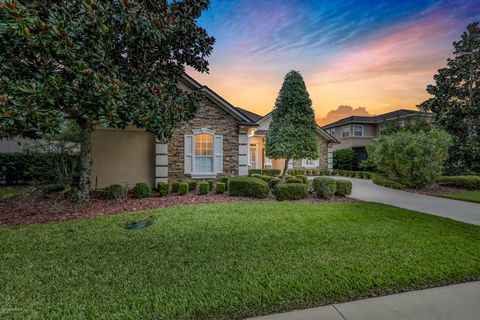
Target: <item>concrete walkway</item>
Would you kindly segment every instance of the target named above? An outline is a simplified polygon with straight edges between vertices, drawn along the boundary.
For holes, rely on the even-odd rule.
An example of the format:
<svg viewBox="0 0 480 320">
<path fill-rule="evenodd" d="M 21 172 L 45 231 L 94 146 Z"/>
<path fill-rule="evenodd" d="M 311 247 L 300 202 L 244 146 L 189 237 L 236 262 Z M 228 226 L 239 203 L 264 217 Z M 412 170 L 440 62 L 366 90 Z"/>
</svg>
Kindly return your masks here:
<svg viewBox="0 0 480 320">
<path fill-rule="evenodd" d="M 480 316 L 480 281 L 410 292 L 374 298 L 339 304 L 330 305 L 321 307 L 259 317 L 250 319 L 261 320 L 450 320 L 454 319 L 469 320 L 478 320 Z"/>
<path fill-rule="evenodd" d="M 403 208 L 417 211 L 448 218 L 472 224 L 480 225 L 480 204 L 456 200 L 441 198 L 392 189 L 383 187 L 375 184 L 370 180 L 334 176 L 331 178 L 339 179 L 343 179 L 351 181 L 353 185 L 352 193 L 351 197 L 359 200 L 383 203 Z"/>
</svg>

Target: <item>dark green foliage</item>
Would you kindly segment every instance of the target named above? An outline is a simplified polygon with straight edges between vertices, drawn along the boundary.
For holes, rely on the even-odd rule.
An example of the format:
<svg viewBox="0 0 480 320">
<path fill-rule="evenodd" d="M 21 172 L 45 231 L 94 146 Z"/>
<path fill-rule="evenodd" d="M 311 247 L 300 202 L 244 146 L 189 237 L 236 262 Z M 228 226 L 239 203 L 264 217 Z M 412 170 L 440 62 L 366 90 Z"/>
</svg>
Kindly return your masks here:
<svg viewBox="0 0 480 320">
<path fill-rule="evenodd" d="M 199 194 L 205 195 L 206 193 L 207 195 L 210 190 L 209 185 L 209 183 L 207 182 L 200 182 L 198 186 L 199 192 Z"/>
<path fill-rule="evenodd" d="M 375 184 L 383 186 L 394 189 L 404 189 L 407 187 L 406 186 L 398 182 L 392 180 L 388 178 L 381 174 L 376 173 L 371 175 L 372 180 Z"/>
<path fill-rule="evenodd" d="M 174 181 L 173 183 L 172 181 L 171 188 L 171 192 L 173 193 L 177 193 L 179 189 L 179 184 L 182 182 L 180 181 Z"/>
<path fill-rule="evenodd" d="M 317 127 L 311 101 L 302 77 L 298 71 L 290 71 L 285 77 L 284 82 L 277 98 L 272 114 L 272 119 L 266 139 L 266 156 L 272 159 L 285 159 L 285 170 L 290 159 L 315 159 L 319 157 L 319 146 L 317 138 Z"/>
<path fill-rule="evenodd" d="M 308 180 L 308 177 L 305 175 L 298 175 L 295 177 L 302 180 L 302 183 L 306 184 Z"/>
<path fill-rule="evenodd" d="M 442 176 L 437 180 L 438 184 L 453 187 L 471 190 L 480 190 L 480 176 Z"/>
<path fill-rule="evenodd" d="M 271 176 L 277 176 L 281 174 L 281 170 L 279 169 L 251 169 L 250 168 L 249 173 L 250 176 L 254 174 L 266 175 Z"/>
<path fill-rule="evenodd" d="M 253 177 L 261 179 L 267 182 L 268 183 L 274 179 L 276 179 L 276 177 L 267 175 L 253 174 L 250 176 Z"/>
<path fill-rule="evenodd" d="M 137 183 L 132 190 L 132 196 L 135 198 L 144 198 L 148 197 L 152 195 L 152 191 L 150 185 L 149 185 L 146 183 Z"/>
<path fill-rule="evenodd" d="M 300 178 L 288 176 L 287 178 L 286 176 L 286 183 L 303 183 L 303 180 Z"/>
<path fill-rule="evenodd" d="M 329 199 L 333 197 L 335 195 L 336 189 L 336 182 L 334 179 L 326 177 L 317 177 L 313 179 L 313 187 L 318 197 L 325 199 Z"/>
<path fill-rule="evenodd" d="M 305 174 L 308 176 L 312 176 L 313 174 L 313 170 L 306 170 Z"/>
<path fill-rule="evenodd" d="M 114 184 L 116 185 L 111 185 L 103 189 L 100 194 L 100 198 L 106 200 L 121 200 L 125 198 L 127 193 L 125 189 L 120 185 Z"/>
<path fill-rule="evenodd" d="M 355 178 L 358 178 L 363 179 L 363 172 L 359 171 L 356 171 L 355 174 Z"/>
<path fill-rule="evenodd" d="M 396 181 L 408 187 L 421 188 L 434 184 L 441 175 L 444 167 L 444 163 L 448 156 L 448 150 L 451 144 L 451 138 L 449 134 L 440 129 L 433 129 L 427 132 L 423 131 L 416 132 L 402 131 L 387 135 L 382 136 L 377 143 L 367 145 L 369 156 L 376 164 L 379 170 L 385 173 L 385 176 L 391 180 Z"/>
<path fill-rule="evenodd" d="M 282 180 L 279 178 L 274 178 L 276 179 L 272 179 L 269 183 L 270 188 L 274 188 L 277 184 L 281 183 Z"/>
<path fill-rule="evenodd" d="M 197 181 L 191 180 L 193 181 L 190 181 L 188 182 L 189 190 L 190 191 L 196 190 L 197 188 L 197 183 L 198 185 Z"/>
<path fill-rule="evenodd" d="M 131 124 L 153 134 L 161 141 L 168 140 L 175 129 L 194 116 L 199 99 L 198 94 L 186 92 L 176 86 L 187 65 L 200 72 L 208 72 L 208 63 L 206 59 L 212 51 L 214 40 L 196 23 L 201 14 L 208 6 L 208 1 L 162 1 L 158 2 L 118 1 L 53 1 L 35 0 L 27 1 L 11 0 L 7 6 L 3 0 L 0 12 L 0 114 L 7 115 L 0 117 L 0 137 L 24 136 L 38 139 L 40 134 L 56 133 L 68 121 L 74 121 L 80 126 L 79 189 L 78 201 L 87 201 L 90 187 L 91 155 L 90 148 L 92 128 L 96 125 L 115 128 L 124 128 Z"/>
<path fill-rule="evenodd" d="M 274 189 L 274 194 L 277 200 L 281 201 L 286 200 L 298 200 L 303 199 L 308 197 L 308 189 L 306 184 L 300 183 L 282 183 L 276 185 Z"/>
<path fill-rule="evenodd" d="M 350 195 L 352 191 L 352 184 L 350 181 L 344 180 L 336 180 L 336 188 L 335 195 L 344 197 Z"/>
<path fill-rule="evenodd" d="M 336 169 L 332 170 L 332 171 L 331 175 L 335 176 L 339 175 L 339 170 Z"/>
<path fill-rule="evenodd" d="M 363 172 L 363 179 L 370 179 L 371 177 L 371 173 L 369 172 Z"/>
<path fill-rule="evenodd" d="M 209 180 L 208 182 L 209 186 L 209 190 L 212 191 L 214 189 L 215 185 L 215 180 Z"/>
<path fill-rule="evenodd" d="M 70 201 L 75 201 L 76 194 L 77 190 L 74 188 L 69 188 L 62 191 L 62 195 L 63 199 Z"/>
<path fill-rule="evenodd" d="M 370 157 L 365 160 L 363 160 L 360 164 L 360 169 L 364 171 L 371 172 L 376 172 L 378 171 L 377 168 L 375 161 L 373 161 Z"/>
<path fill-rule="evenodd" d="M 222 194 L 226 191 L 226 187 L 225 183 L 221 182 L 218 182 L 216 185 L 216 193 L 221 194 Z"/>
<path fill-rule="evenodd" d="M 447 60 L 447 67 L 438 70 L 438 73 L 434 76 L 435 84 L 427 86 L 427 91 L 432 97 L 418 106 L 421 110 L 434 112 L 434 123 L 448 132 L 453 138 L 453 143 L 450 149 L 446 169 L 449 174 L 461 174 L 467 172 L 480 172 L 480 71 L 480 25 L 478 21 L 468 25 L 466 30 L 458 41 L 453 43 L 454 51 L 454 57 Z"/>
<path fill-rule="evenodd" d="M 259 198 L 264 198 L 268 197 L 269 187 L 268 183 L 258 178 L 250 177 L 238 176 L 230 179 L 229 184 L 229 191 L 230 195 L 235 196 L 241 196 Z"/>
<path fill-rule="evenodd" d="M 180 184 L 179 182 L 178 189 L 178 193 L 181 195 L 185 195 L 189 190 L 189 184 L 186 182 L 181 182 Z"/>
<path fill-rule="evenodd" d="M 170 185 L 166 182 L 160 182 L 157 184 L 157 188 L 160 196 L 165 196 L 169 194 L 170 192 Z M 176 184 L 177 191 L 178 193 L 178 184 Z M 173 185 L 172 183 L 172 187 L 173 189 Z"/>
<path fill-rule="evenodd" d="M 349 149 L 345 149 L 335 150 L 333 153 L 333 165 L 334 169 L 351 170 L 355 169 L 354 168 L 355 162 L 355 152 L 350 147 Z"/>
<path fill-rule="evenodd" d="M 225 191 L 228 191 L 229 187 L 229 177 L 225 176 L 222 176 L 220 179 L 221 182 L 225 184 Z"/>
</svg>

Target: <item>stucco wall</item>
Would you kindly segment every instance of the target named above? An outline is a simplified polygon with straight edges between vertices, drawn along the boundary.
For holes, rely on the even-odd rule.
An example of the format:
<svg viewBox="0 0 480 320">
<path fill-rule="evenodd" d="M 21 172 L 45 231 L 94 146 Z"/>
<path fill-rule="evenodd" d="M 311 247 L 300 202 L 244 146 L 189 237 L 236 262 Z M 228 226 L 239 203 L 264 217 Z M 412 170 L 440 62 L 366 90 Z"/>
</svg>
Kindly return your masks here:
<svg viewBox="0 0 480 320">
<path fill-rule="evenodd" d="M 197 111 L 196 117 L 175 132 L 168 146 L 168 176 L 169 180 L 180 180 L 189 179 L 190 176 L 184 174 L 184 134 L 192 134 L 192 130 L 204 128 L 210 129 L 215 131 L 217 135 L 223 135 L 223 173 L 220 175 L 238 175 L 238 169 L 239 134 L 238 131 L 239 121 L 222 109 L 214 104 L 211 100 L 204 97 Z"/>
<path fill-rule="evenodd" d="M 102 128 L 100 129 L 95 129 L 92 134 L 92 174 L 91 176 L 93 188 L 103 188 L 113 184 L 128 185 L 131 189 L 137 182 L 144 182 L 150 184 L 153 188 L 154 176 L 155 137 L 150 134 L 135 128 L 131 128 L 123 130 L 106 129 Z"/>
</svg>

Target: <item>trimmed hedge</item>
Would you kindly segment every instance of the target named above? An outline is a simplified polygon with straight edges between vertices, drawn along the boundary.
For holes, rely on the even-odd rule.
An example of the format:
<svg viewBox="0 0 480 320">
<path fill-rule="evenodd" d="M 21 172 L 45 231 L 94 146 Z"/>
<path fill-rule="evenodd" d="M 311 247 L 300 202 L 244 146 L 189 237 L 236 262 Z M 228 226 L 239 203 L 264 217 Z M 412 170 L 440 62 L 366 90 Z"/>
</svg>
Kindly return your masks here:
<svg viewBox="0 0 480 320">
<path fill-rule="evenodd" d="M 170 192 L 170 185 L 168 183 L 164 182 L 160 182 L 157 184 L 157 188 L 160 196 L 165 196 L 169 194 Z M 178 183 L 177 185 L 177 192 L 178 190 Z M 173 183 L 172 186 L 173 188 Z"/>
<path fill-rule="evenodd" d="M 181 195 L 185 195 L 189 190 L 189 184 L 186 182 L 181 182 L 180 184 L 179 182 L 178 189 L 178 193 Z"/>
<path fill-rule="evenodd" d="M 438 179 L 437 183 L 443 185 L 451 187 L 467 189 L 472 190 L 480 190 L 480 176 L 470 176 L 464 175 L 466 176 L 443 176 Z"/>
<path fill-rule="evenodd" d="M 241 196 L 259 198 L 264 198 L 268 197 L 269 187 L 268 183 L 259 178 L 240 176 L 232 178 L 229 182 L 229 191 L 230 195 L 235 196 Z"/>
<path fill-rule="evenodd" d="M 281 183 L 281 178 L 274 178 L 276 179 L 272 179 L 269 183 L 270 188 L 273 188 L 280 183 Z"/>
<path fill-rule="evenodd" d="M 335 195 L 336 189 L 336 182 L 334 179 L 326 177 L 317 177 L 313 179 L 313 187 L 318 197 L 326 199 L 330 199 L 331 198 Z"/>
<path fill-rule="evenodd" d="M 344 180 L 336 180 L 336 188 L 335 195 L 344 197 L 350 195 L 351 195 L 352 189 L 352 184 L 350 181 Z"/>
<path fill-rule="evenodd" d="M 228 191 L 229 187 L 229 177 L 225 176 L 223 176 L 220 178 L 220 182 L 224 183 L 225 185 L 225 191 Z"/>
<path fill-rule="evenodd" d="M 199 194 L 205 195 L 203 194 L 208 194 L 209 190 L 210 192 L 209 183 L 207 182 L 201 182 L 198 187 L 199 189 Z"/>
<path fill-rule="evenodd" d="M 146 183 L 137 183 L 132 190 L 132 196 L 135 198 L 144 198 L 148 197 L 152 195 L 152 191 L 150 185 L 149 185 Z"/>
<path fill-rule="evenodd" d="M 174 181 L 173 183 L 172 181 L 171 188 L 171 192 L 174 193 L 178 193 L 179 189 L 179 184 L 182 182 L 178 181 Z"/>
<path fill-rule="evenodd" d="M 303 180 L 301 178 L 293 177 L 287 177 L 286 179 L 286 183 L 303 183 Z"/>
<path fill-rule="evenodd" d="M 274 179 L 276 179 L 276 177 L 267 175 L 253 174 L 250 176 L 253 177 L 261 179 L 267 182 L 268 183 Z"/>
<path fill-rule="evenodd" d="M 189 191 L 193 191 L 197 189 L 197 183 L 198 185 L 197 181 L 192 181 L 194 180 L 188 182 L 188 187 Z"/>
<path fill-rule="evenodd" d="M 300 175 L 296 176 L 297 179 L 301 179 L 302 181 L 302 183 L 307 184 L 308 178 L 306 175 Z"/>
<path fill-rule="evenodd" d="M 394 189 L 402 189 L 406 188 L 406 186 L 398 182 L 391 180 L 384 176 L 380 174 L 372 174 L 372 180 L 375 184 Z"/>
<path fill-rule="evenodd" d="M 123 199 L 126 195 L 126 191 L 121 185 L 115 184 L 116 185 L 111 185 L 103 189 L 100 194 L 100 198 L 106 200 L 118 200 Z"/>
<path fill-rule="evenodd" d="M 271 176 L 277 176 L 281 174 L 281 170 L 279 169 L 250 169 L 249 171 L 249 175 L 251 176 L 254 174 L 264 175 Z"/>
<path fill-rule="evenodd" d="M 217 182 L 219 183 L 216 183 L 216 193 L 221 194 L 225 193 L 226 187 L 225 183 L 221 182 Z"/>
<path fill-rule="evenodd" d="M 298 200 L 303 199 L 308 197 L 308 188 L 306 184 L 300 183 L 283 183 L 281 184 L 277 184 L 274 189 L 274 194 L 277 200 L 281 201 L 286 200 Z"/>
<path fill-rule="evenodd" d="M 208 181 L 209 187 L 209 189 L 210 191 L 214 189 L 215 184 L 215 180 L 210 180 Z"/>
</svg>

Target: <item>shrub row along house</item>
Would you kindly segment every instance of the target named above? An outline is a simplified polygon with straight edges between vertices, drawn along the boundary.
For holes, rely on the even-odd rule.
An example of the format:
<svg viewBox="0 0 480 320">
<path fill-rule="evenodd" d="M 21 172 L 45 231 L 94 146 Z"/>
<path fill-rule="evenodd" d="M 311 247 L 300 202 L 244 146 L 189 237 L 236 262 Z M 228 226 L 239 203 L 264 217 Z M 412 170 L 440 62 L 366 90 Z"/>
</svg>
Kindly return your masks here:
<svg viewBox="0 0 480 320">
<path fill-rule="evenodd" d="M 176 131 L 168 144 L 159 143 L 152 134 L 132 126 L 125 129 L 115 129 L 100 127 L 95 128 L 92 134 L 92 189 L 102 188 L 114 184 L 126 185 L 130 187 L 141 181 L 154 186 L 159 182 L 190 179 L 215 179 L 222 175 L 235 176 L 248 175 L 248 169 L 255 168 L 284 169 L 284 159 L 268 159 L 265 155 L 265 138 L 272 118 L 270 113 L 263 117 L 232 105 L 209 88 L 200 84 L 186 74 L 179 80 L 179 86 L 182 90 L 203 92 L 202 98 L 195 117 Z M 317 133 L 321 155 L 319 159 L 310 159 L 296 160 L 289 163 L 290 168 L 298 167 L 332 169 L 332 145 L 339 141 L 326 133 L 321 127 L 317 127 Z"/>
</svg>

